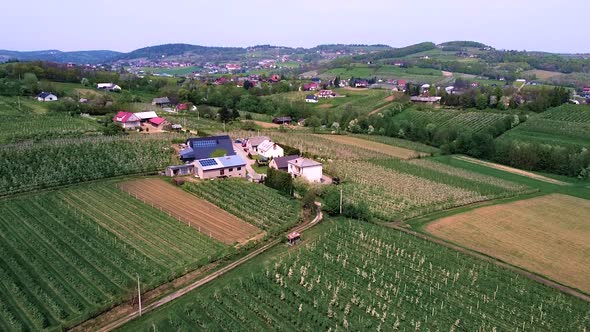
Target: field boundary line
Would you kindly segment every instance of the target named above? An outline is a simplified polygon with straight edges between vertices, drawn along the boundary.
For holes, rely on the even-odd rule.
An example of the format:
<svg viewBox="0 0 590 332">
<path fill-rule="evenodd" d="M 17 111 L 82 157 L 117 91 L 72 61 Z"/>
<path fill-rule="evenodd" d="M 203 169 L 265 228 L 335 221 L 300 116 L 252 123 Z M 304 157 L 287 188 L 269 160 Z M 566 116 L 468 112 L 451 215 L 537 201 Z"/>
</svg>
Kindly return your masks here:
<svg viewBox="0 0 590 332">
<path fill-rule="evenodd" d="M 552 184 L 563 186 L 571 186 L 571 184 L 569 183 L 554 179 L 516 168 L 486 161 L 480 160 L 474 158 L 463 156 L 453 156 L 455 159 L 468 162 L 479 165 L 484 166 L 503 171 L 522 176 L 530 178 L 536 180 Z"/>
<path fill-rule="evenodd" d="M 156 301 L 142 308 L 142 314 L 147 313 L 156 309 L 216 279 L 264 252 L 282 242 L 282 236 L 271 242 L 247 254 L 247 255 L 192 283 L 163 297 Z M 102 327 L 97 331 L 104 332 L 111 331 L 129 322 L 134 319 L 139 317 L 139 311 L 137 310 Z M 318 211 L 314 219 L 307 223 L 295 227 L 290 231 L 302 232 L 312 227 L 318 223 L 323 219 L 323 215 L 320 203 L 316 202 L 316 206 L 318 207 Z"/>
<path fill-rule="evenodd" d="M 444 246 L 448 248 L 490 263 L 513 272 L 561 292 L 575 297 L 590 303 L 590 295 L 568 286 L 559 283 L 542 276 L 510 264 L 488 255 L 463 247 L 442 239 L 423 233 L 410 230 L 396 224 L 386 225 L 388 224 L 381 224 L 387 227 L 392 228 L 431 242 Z"/>
</svg>

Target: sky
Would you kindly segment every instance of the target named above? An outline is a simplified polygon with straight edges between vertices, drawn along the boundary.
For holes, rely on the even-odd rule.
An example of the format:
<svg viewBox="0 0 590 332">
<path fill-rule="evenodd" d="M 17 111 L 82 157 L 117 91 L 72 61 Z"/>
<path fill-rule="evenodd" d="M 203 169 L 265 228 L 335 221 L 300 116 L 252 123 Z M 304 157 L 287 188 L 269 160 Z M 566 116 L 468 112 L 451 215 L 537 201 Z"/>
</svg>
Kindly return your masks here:
<svg viewBox="0 0 590 332">
<path fill-rule="evenodd" d="M 250 46 L 264 44 L 298 47 L 311 47 L 321 44 L 386 44 L 397 48 L 425 41 L 437 43 L 454 40 L 470 40 L 482 42 L 500 49 L 508 49 L 570 53 L 590 53 L 590 45 L 584 41 L 586 15 L 580 1 L 562 0 L 418 0 L 411 1 L 379 0 L 346 1 L 342 0 L 299 0 L 295 1 L 265 0 L 218 0 L 214 1 L 180 0 L 155 1 L 151 0 L 57 0 L 51 1 L 29 0 L 25 2 L 5 1 L 0 11 L 0 49 L 27 51 L 53 49 L 65 51 L 106 49 L 127 52 L 143 47 L 169 43 L 184 43 L 209 46 Z"/>
</svg>

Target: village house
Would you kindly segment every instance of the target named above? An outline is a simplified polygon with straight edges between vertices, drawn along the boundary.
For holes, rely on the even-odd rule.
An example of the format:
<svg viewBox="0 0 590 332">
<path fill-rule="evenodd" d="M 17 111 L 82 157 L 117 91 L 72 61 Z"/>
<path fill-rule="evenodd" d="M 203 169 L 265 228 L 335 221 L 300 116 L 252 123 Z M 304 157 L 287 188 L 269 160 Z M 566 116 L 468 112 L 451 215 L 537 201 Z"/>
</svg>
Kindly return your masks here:
<svg viewBox="0 0 590 332">
<path fill-rule="evenodd" d="M 284 116 L 282 117 L 277 117 L 273 118 L 272 122 L 276 124 L 289 124 L 292 122 L 292 118 L 289 116 Z"/>
<path fill-rule="evenodd" d="M 160 117 L 156 117 L 154 118 L 150 118 L 148 121 L 152 126 L 157 128 L 161 128 L 165 126 L 170 123 L 164 118 Z"/>
<path fill-rule="evenodd" d="M 186 148 L 180 151 L 180 159 L 184 161 L 190 161 L 209 158 L 212 158 L 212 155 L 224 155 L 228 156 L 236 154 L 234 150 L 231 138 L 227 135 L 219 135 L 221 136 L 216 136 L 193 138 L 189 138 L 186 143 Z"/>
<path fill-rule="evenodd" d="M 158 117 L 158 115 L 153 111 L 145 111 L 143 112 L 138 112 L 134 113 L 140 120 L 142 123 L 147 122 L 151 119 L 154 118 Z"/>
<path fill-rule="evenodd" d="M 294 159 L 287 162 L 288 166 L 288 173 L 295 177 L 302 177 L 310 182 L 321 182 L 323 174 L 322 173 L 322 164 L 313 160 L 301 157 Z"/>
<path fill-rule="evenodd" d="M 213 158 L 201 159 L 194 162 L 196 168 L 195 173 L 196 176 L 202 179 L 208 179 L 220 177 L 240 177 L 244 178 L 246 175 L 246 162 L 238 155 L 230 155 L 221 157 Z"/>
<path fill-rule="evenodd" d="M 299 156 L 297 155 L 290 155 L 292 156 L 277 157 L 271 160 L 269 164 L 269 167 L 277 170 L 288 171 L 288 162 L 295 159 L 299 158 Z"/>
<path fill-rule="evenodd" d="M 50 92 L 42 92 L 38 95 L 37 96 L 37 100 L 43 102 L 57 101 L 58 99 L 58 97 Z"/>
<path fill-rule="evenodd" d="M 159 98 L 154 98 L 152 101 L 152 105 L 163 107 L 164 106 L 169 106 L 171 103 L 168 97 L 161 97 Z"/>
<path fill-rule="evenodd" d="M 336 94 L 331 90 L 320 90 L 318 94 L 317 95 L 318 98 L 332 98 L 336 96 Z"/>
<path fill-rule="evenodd" d="M 241 70 L 241 66 L 238 64 L 233 64 L 229 63 L 225 65 L 225 68 L 229 71 L 237 71 Z"/>
<path fill-rule="evenodd" d="M 266 136 L 257 136 L 249 138 L 246 142 L 245 147 L 249 150 L 251 151 L 258 152 L 258 147 L 261 143 L 265 141 L 270 140 L 270 138 Z"/>
<path fill-rule="evenodd" d="M 277 144 L 269 140 L 264 140 L 258 147 L 258 154 L 267 158 L 272 159 L 270 158 L 283 157 L 284 155 L 284 151 L 282 147 L 281 147 Z"/>
<path fill-rule="evenodd" d="M 303 85 L 303 90 L 306 91 L 314 91 L 318 90 L 319 86 L 319 84 L 314 82 L 306 84 Z"/>
<path fill-rule="evenodd" d="M 354 83 L 356 88 L 367 88 L 368 86 L 369 85 L 367 80 L 356 80 Z"/>
<path fill-rule="evenodd" d="M 115 122 L 122 126 L 123 128 L 128 129 L 134 129 L 141 126 L 140 118 L 135 115 L 134 113 L 129 112 L 119 111 L 113 118 L 113 122 Z"/>
<path fill-rule="evenodd" d="M 318 97 L 314 96 L 316 95 L 310 94 L 306 96 L 305 102 L 312 103 L 317 103 L 318 101 Z"/>
<path fill-rule="evenodd" d="M 106 90 L 114 92 L 119 92 L 121 91 L 121 87 L 113 83 L 98 83 L 97 85 L 96 83 L 96 88 L 99 89 Z"/>
</svg>

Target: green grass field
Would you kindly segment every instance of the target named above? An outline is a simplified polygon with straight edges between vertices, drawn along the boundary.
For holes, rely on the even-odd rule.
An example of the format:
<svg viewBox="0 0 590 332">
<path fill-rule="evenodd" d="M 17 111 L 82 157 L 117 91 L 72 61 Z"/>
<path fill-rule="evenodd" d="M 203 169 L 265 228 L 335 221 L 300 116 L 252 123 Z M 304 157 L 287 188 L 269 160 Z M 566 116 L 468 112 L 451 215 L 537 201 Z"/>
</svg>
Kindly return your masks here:
<svg viewBox="0 0 590 332">
<path fill-rule="evenodd" d="M 0 259 L 0 329 L 4 331 L 31 330 L 60 330 L 76 324 L 130 297 L 136 289 L 136 275 L 140 276 L 144 290 L 152 288 L 185 272 L 198 267 L 221 255 L 225 246 L 202 235 L 164 213 L 148 206 L 120 191 L 112 184 L 94 184 L 60 191 L 32 195 L 0 201 L 0 245 L 2 252 Z"/>
<path fill-rule="evenodd" d="M 344 79 L 345 78 L 355 77 L 366 78 L 376 77 L 384 79 L 402 79 L 409 80 L 413 82 L 424 82 L 433 83 L 443 78 L 441 70 L 415 67 L 407 68 L 402 68 L 391 65 L 376 65 L 354 64 L 349 67 L 341 67 L 328 70 L 322 73 L 320 76 L 325 77 L 330 77 L 339 76 Z"/>
<path fill-rule="evenodd" d="M 246 181 L 229 179 L 224 181 L 207 181 L 196 183 L 187 183 L 184 188 L 188 191 L 202 198 L 207 200 L 241 219 L 269 232 L 275 234 L 279 231 L 284 230 L 294 225 L 301 219 L 299 214 L 300 210 L 299 203 L 294 199 L 287 197 L 272 189 L 263 185 L 251 183 Z"/>
<path fill-rule="evenodd" d="M 295 249 L 280 246 L 229 273 L 216 281 L 124 326 L 121 331 L 210 330 L 252 331 L 277 330 L 387 330 L 411 331 L 482 330 L 540 330 L 583 331 L 588 322 L 589 304 L 493 265 L 424 240 L 380 226 L 349 220 L 325 220 L 310 233 L 305 233 L 303 242 Z"/>
<path fill-rule="evenodd" d="M 409 109 L 395 116 L 395 119 L 401 121 L 420 122 L 431 123 L 440 128 L 445 127 L 451 128 L 452 127 L 461 128 L 471 132 L 475 132 L 487 129 L 497 121 L 504 118 L 509 115 L 485 111 L 466 111 L 443 109 L 438 110 L 430 109 L 425 110 Z"/>
</svg>

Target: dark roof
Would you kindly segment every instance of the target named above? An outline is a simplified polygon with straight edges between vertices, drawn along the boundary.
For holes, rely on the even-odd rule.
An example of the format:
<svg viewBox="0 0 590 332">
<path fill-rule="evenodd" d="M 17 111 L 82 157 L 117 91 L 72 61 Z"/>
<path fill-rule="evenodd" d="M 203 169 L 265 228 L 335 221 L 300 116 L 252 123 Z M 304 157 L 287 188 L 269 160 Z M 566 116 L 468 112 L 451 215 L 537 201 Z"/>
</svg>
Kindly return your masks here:
<svg viewBox="0 0 590 332">
<path fill-rule="evenodd" d="M 40 98 L 45 98 L 53 94 L 50 92 L 42 92 L 37 96 Z"/>
<path fill-rule="evenodd" d="M 273 159 L 275 162 L 278 169 L 284 169 L 288 168 L 288 161 L 293 160 L 299 158 L 299 156 L 297 155 L 289 155 L 291 156 L 277 157 Z"/>
<path fill-rule="evenodd" d="M 170 102 L 169 98 L 167 97 L 162 97 L 160 98 L 154 98 L 152 102 L 152 103 L 157 104 L 169 104 Z"/>
<path fill-rule="evenodd" d="M 311 94 L 310 94 L 306 96 L 306 99 L 317 99 L 317 97 L 315 95 Z"/>
<path fill-rule="evenodd" d="M 217 150 L 225 150 L 226 155 L 235 155 L 231 138 L 227 135 L 220 135 L 222 136 L 217 136 L 193 138 L 189 138 L 187 141 L 188 148 L 181 151 L 180 156 L 182 160 L 190 160 L 210 158 L 212 153 Z"/>
</svg>

